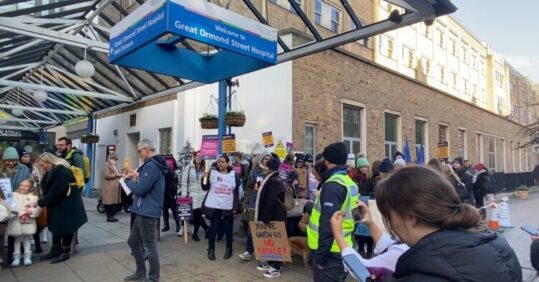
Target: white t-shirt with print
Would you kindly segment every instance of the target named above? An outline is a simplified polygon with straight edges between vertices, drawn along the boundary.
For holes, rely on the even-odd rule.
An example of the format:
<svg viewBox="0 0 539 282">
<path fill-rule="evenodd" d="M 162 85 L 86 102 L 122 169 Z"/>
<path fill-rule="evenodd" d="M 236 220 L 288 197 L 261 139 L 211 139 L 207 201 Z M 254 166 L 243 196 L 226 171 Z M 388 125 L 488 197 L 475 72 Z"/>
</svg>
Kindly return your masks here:
<svg viewBox="0 0 539 282">
<path fill-rule="evenodd" d="M 216 209 L 227 210 L 233 210 L 234 193 L 236 182 L 235 172 L 233 170 L 227 174 L 223 174 L 215 170 L 210 173 L 209 181 L 211 186 L 205 203 L 207 207 Z"/>
</svg>

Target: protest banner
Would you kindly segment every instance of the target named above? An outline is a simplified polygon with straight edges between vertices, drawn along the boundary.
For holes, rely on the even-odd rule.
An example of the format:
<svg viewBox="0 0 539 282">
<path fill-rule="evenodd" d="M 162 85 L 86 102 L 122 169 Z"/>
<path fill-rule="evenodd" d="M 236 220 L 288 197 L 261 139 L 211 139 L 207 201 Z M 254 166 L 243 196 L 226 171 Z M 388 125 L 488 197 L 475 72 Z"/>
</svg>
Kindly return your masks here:
<svg viewBox="0 0 539 282">
<path fill-rule="evenodd" d="M 228 154 L 237 152 L 235 134 L 227 134 L 222 136 L 222 152 Z"/>
<path fill-rule="evenodd" d="M 274 150 L 274 153 L 282 160 L 286 157 L 287 153 L 287 152 L 283 144 L 282 140 L 279 140 Z"/>
<path fill-rule="evenodd" d="M 203 135 L 202 138 L 200 153 L 199 152 L 200 158 L 207 159 L 216 159 L 217 155 L 218 155 L 219 139 L 217 135 Z"/>
<path fill-rule="evenodd" d="M 449 158 L 449 149 L 448 142 L 439 142 L 437 146 L 436 154 L 436 158 L 447 162 Z"/>
<path fill-rule="evenodd" d="M 278 170 L 279 175 L 281 178 L 282 179 L 286 181 L 288 179 L 288 175 L 293 171 L 293 166 L 285 163 L 281 163 Z"/>
<path fill-rule="evenodd" d="M 271 131 L 267 132 L 262 133 L 264 147 L 268 148 L 269 147 L 273 147 L 274 143 L 274 140 L 273 135 Z"/>
<path fill-rule="evenodd" d="M 2 190 L 5 197 L 5 201 L 7 202 L 10 207 L 13 207 L 13 199 L 11 183 L 9 178 L 0 178 L 0 189 Z"/>
<path fill-rule="evenodd" d="M 178 197 L 176 200 L 176 209 L 178 217 L 180 220 L 184 221 L 184 240 L 186 244 L 188 240 L 188 221 L 191 217 L 193 212 L 193 208 L 192 207 L 193 201 L 191 197 Z"/>
<path fill-rule="evenodd" d="M 289 153 L 293 151 L 293 143 L 291 142 L 286 142 L 286 149 L 288 153 Z"/>
<path fill-rule="evenodd" d="M 253 239 L 253 243 L 255 251 L 255 256 L 257 260 L 268 261 L 275 261 L 292 262 L 289 243 L 284 222 L 278 221 L 273 221 L 268 224 L 261 222 L 250 222 L 250 228 Z"/>
</svg>

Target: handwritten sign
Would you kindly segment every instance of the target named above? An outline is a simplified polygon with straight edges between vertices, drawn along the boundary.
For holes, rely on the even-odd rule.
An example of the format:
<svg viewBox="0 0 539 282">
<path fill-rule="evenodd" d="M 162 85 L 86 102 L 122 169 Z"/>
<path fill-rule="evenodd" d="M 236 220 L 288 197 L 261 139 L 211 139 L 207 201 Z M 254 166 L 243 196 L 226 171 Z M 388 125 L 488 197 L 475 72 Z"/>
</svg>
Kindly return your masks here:
<svg viewBox="0 0 539 282">
<path fill-rule="evenodd" d="M 271 131 L 267 132 L 262 133 L 264 147 L 268 148 L 269 147 L 273 147 L 274 143 L 274 140 L 273 135 Z"/>
<path fill-rule="evenodd" d="M 201 158 L 208 159 L 216 159 L 218 153 L 219 139 L 217 135 L 203 135 L 202 138 L 201 148 L 200 153 L 199 152 Z"/>
<path fill-rule="evenodd" d="M 266 225 L 262 222 L 250 222 L 250 228 L 253 239 L 253 243 L 255 251 L 256 260 L 271 261 L 278 261 L 291 262 L 290 248 L 284 222 L 278 221 L 273 221 Z"/>
<path fill-rule="evenodd" d="M 237 151 L 236 148 L 236 143 L 235 134 L 227 134 L 222 136 L 222 152 L 225 153 L 234 153 Z"/>
<path fill-rule="evenodd" d="M 191 197 L 178 197 L 176 200 L 176 205 L 178 217 L 182 220 L 185 220 L 189 219 L 192 215 L 192 207 L 193 201 Z"/>
</svg>

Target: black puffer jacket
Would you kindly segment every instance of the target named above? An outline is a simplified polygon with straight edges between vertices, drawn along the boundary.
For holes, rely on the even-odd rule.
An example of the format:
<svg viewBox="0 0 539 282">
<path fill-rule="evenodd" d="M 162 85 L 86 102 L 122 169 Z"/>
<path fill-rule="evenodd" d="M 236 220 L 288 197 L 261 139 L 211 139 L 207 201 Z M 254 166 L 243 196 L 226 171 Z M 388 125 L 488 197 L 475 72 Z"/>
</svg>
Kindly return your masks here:
<svg viewBox="0 0 539 282">
<path fill-rule="evenodd" d="M 395 273 L 387 281 L 426 281 L 430 282 L 445 281 L 486 281 L 493 282 L 522 281 L 522 270 L 515 253 L 505 240 L 494 233 L 486 232 L 444 231 L 438 231 L 423 238 L 402 255 L 398 260 Z"/>
</svg>

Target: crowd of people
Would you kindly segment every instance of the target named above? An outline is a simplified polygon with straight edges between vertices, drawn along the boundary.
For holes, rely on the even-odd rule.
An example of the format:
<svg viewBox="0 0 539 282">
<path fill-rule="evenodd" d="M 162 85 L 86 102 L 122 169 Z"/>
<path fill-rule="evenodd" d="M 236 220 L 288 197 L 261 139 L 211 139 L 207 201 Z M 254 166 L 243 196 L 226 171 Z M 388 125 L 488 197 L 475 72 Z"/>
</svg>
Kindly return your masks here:
<svg viewBox="0 0 539 282">
<path fill-rule="evenodd" d="M 289 153 L 283 161 L 275 154 L 263 151 L 251 155 L 221 155 L 211 164 L 201 158 L 199 151 L 192 153 L 192 161 L 183 168 L 180 182 L 174 178 L 174 169 L 156 151 L 154 142 L 144 139 L 136 145 L 142 164 L 136 168 L 118 168 L 116 153 L 110 152 L 101 170 L 101 200 L 105 207 L 107 222 L 117 222 L 116 206 L 122 202 L 120 181 L 132 192 L 128 197 L 132 202 L 129 244 L 137 269 L 124 281 L 159 281 L 160 269 L 156 230 L 163 215 L 163 233 L 169 230 L 169 211 L 172 210 L 178 236 L 192 223 L 191 238 L 198 243 L 201 226 L 208 244 L 207 255 L 209 262 L 217 259 L 216 243 L 225 238 L 225 248 L 221 258 L 227 260 L 233 257 L 234 219 L 241 218 L 241 229 L 246 235 L 246 248 L 238 257 L 247 262 L 254 258 L 254 246 L 248 223 L 254 221 L 266 224 L 276 220 L 285 224 L 293 254 L 301 255 L 306 267 L 312 269 L 314 281 L 344 281 L 357 265 L 347 262 L 347 257 L 355 257 L 379 281 L 521 281 L 521 268 L 514 252 L 502 237 L 481 227 L 486 196 L 493 191 L 488 169 L 481 162 L 474 165 L 458 156 L 448 164 L 432 158 L 427 165 L 407 163 L 401 153 L 371 163 L 365 155 L 359 153 L 351 162 L 345 144 L 341 142 L 330 144 L 317 156 Z M 40 252 L 40 233 L 45 226 L 52 234 L 52 249 L 40 259 L 58 263 L 68 259 L 77 240 L 77 231 L 87 220 L 81 194 L 71 167 L 85 168 L 81 153 L 65 137 L 59 139 L 57 154 L 42 153 L 33 164 L 29 154 L 8 147 L 4 152 L 0 174 L 9 179 L 13 188 L 13 204 L 0 203 L 0 219 L 5 206 L 9 208 L 8 221 L 0 226 L 0 241 L 7 233 L 11 266 L 31 264 L 31 242 L 35 240 L 35 251 Z M 192 215 L 188 225 L 182 225 L 175 212 L 175 197 L 192 198 Z M 282 276 L 282 261 L 260 261 L 255 265 L 268 279 Z M 38 217 L 45 209 L 47 214 L 46 225 L 38 225 Z M 294 169 L 282 172 L 282 163 Z M 294 200 L 292 209 L 286 204 L 290 197 Z M 376 215 L 381 217 L 383 224 L 375 220 Z M 145 259 L 150 263 L 146 271 Z"/>
</svg>

